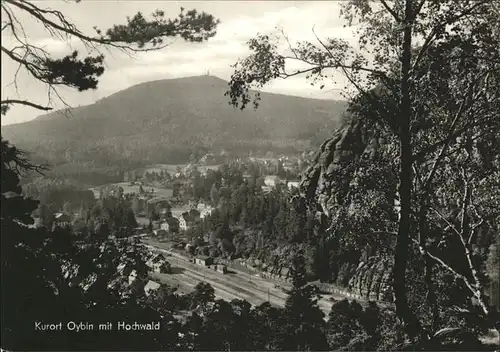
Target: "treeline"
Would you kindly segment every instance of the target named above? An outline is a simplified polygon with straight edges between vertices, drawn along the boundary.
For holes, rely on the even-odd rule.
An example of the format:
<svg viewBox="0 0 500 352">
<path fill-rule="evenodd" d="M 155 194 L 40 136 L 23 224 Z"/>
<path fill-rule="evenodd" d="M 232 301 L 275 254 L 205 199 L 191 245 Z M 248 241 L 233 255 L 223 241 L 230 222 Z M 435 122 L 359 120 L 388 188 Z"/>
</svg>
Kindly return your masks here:
<svg viewBox="0 0 500 352">
<path fill-rule="evenodd" d="M 280 186 L 268 193 L 263 193 L 259 186 L 247 181 L 220 189 L 216 197 L 212 197 L 218 207 L 196 227 L 187 231 L 186 236 L 195 247 L 191 249 L 196 253 L 225 258 L 250 258 L 257 259 L 267 266 L 271 266 L 277 271 L 284 268 L 288 269 L 292 258 L 299 253 L 305 253 L 306 261 L 306 272 L 309 280 L 320 279 L 327 282 L 334 282 L 343 286 L 347 285 L 361 259 L 367 257 L 372 249 L 368 247 L 359 249 L 353 246 L 345 245 L 333 238 L 328 238 L 318 218 L 306 210 L 303 200 L 299 198 L 296 190 L 290 191 L 286 187 Z"/>
<path fill-rule="evenodd" d="M 134 234 L 134 230 L 138 225 L 134 213 L 132 209 L 130 200 L 122 198 L 112 197 L 103 197 L 96 202 L 90 209 L 81 209 L 73 222 L 73 231 L 78 235 L 85 237 L 90 237 L 95 236 L 105 238 L 112 236 L 117 238 L 128 237 Z"/>
<path fill-rule="evenodd" d="M 279 173 L 285 177 L 296 179 L 297 174 L 290 171 L 285 171 L 278 166 L 261 165 L 257 163 L 247 162 L 231 162 L 233 163 L 223 164 L 216 170 L 209 169 L 203 175 L 196 166 L 190 166 L 183 170 L 179 167 L 173 175 L 163 170 L 159 172 L 153 171 L 145 172 L 141 179 L 133 172 L 129 172 L 127 177 L 137 180 L 141 180 L 145 183 L 151 184 L 158 183 L 165 187 L 173 189 L 173 197 L 180 201 L 186 203 L 191 200 L 208 202 L 217 207 L 221 199 L 229 200 L 232 190 L 244 184 L 247 184 L 259 191 L 264 184 L 265 175 Z"/>
<path fill-rule="evenodd" d="M 38 201 L 38 206 L 32 214 L 40 219 L 40 224 L 51 230 L 55 221 L 54 214 L 60 212 L 69 217 L 75 234 L 86 237 L 95 235 L 104 238 L 109 236 L 124 237 L 131 235 L 137 224 L 132 207 L 132 200 L 121 193 L 101 192 L 100 198 L 96 200 L 93 192 L 89 190 L 83 190 L 67 181 L 42 177 L 23 185 L 23 195 L 27 197 Z"/>
<path fill-rule="evenodd" d="M 209 145 L 201 147 L 198 142 L 188 141 L 171 145 L 166 141 L 159 139 L 144 138 L 142 141 L 136 140 L 131 141 L 125 140 L 118 141 L 114 139 L 107 141 L 100 141 L 97 145 L 92 147 L 88 141 L 82 142 L 74 142 L 70 144 L 52 143 L 46 140 L 41 145 L 33 145 L 27 142 L 19 144 L 22 148 L 32 153 L 34 157 L 51 165 L 51 169 L 47 174 L 54 177 L 71 179 L 87 185 L 97 185 L 121 181 L 125 171 L 143 167 L 147 165 L 164 163 L 173 164 L 183 164 L 196 161 L 202 156 L 199 152 L 200 148 L 207 151 L 218 153 L 223 150 L 230 150 L 231 158 L 248 156 L 251 151 L 255 155 L 264 155 L 270 150 L 278 154 L 291 155 L 296 155 L 304 150 L 289 146 L 285 147 L 275 147 L 270 140 L 265 146 L 255 145 L 243 145 L 224 143 L 218 147 Z"/>
<path fill-rule="evenodd" d="M 95 200 L 93 192 L 89 190 L 82 190 L 77 185 L 66 180 L 62 180 L 45 177 L 40 177 L 23 185 L 23 194 L 28 197 L 39 200 L 40 204 L 45 205 L 56 211 L 64 211 L 70 213 L 78 210 L 82 207 L 89 208 L 94 204 Z"/>
</svg>

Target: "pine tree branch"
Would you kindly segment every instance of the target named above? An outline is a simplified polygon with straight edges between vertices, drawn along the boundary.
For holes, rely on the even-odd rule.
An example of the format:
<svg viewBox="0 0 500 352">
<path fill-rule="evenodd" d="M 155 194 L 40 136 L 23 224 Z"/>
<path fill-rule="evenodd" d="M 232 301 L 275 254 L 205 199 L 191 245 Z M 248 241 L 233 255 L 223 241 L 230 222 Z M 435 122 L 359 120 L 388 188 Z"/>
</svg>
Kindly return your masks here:
<svg viewBox="0 0 500 352">
<path fill-rule="evenodd" d="M 33 103 L 27 100 L 8 99 L 0 101 L 0 105 L 7 105 L 16 104 L 28 106 L 35 108 L 39 110 L 48 111 L 53 110 L 53 108 L 45 106 L 40 105 L 35 103 Z"/>
<path fill-rule="evenodd" d="M 40 8 L 32 3 L 24 0 L 4 0 L 5 3 L 12 5 L 29 14 L 41 22 L 51 35 L 64 34 L 67 40 L 71 36 L 78 38 L 88 47 L 95 49 L 94 44 L 117 48 L 126 52 L 145 52 L 159 50 L 169 45 L 160 45 L 161 41 L 155 39 L 167 36 L 170 37 L 181 36 L 183 39 L 197 42 L 205 40 L 215 34 L 214 30 L 219 21 L 204 13 L 198 14 L 194 11 L 188 11 L 185 15 L 181 10 L 180 20 L 169 21 L 167 22 L 162 20 L 152 27 L 159 31 L 152 37 L 147 37 L 145 41 L 138 43 L 140 47 L 135 47 L 130 45 L 139 40 L 137 37 L 132 40 L 125 39 L 120 35 L 116 36 L 112 31 L 108 30 L 107 36 L 93 37 L 83 34 L 75 25 L 68 21 L 60 11 Z M 148 48 L 141 45 L 152 41 L 153 47 Z M 153 16 L 158 20 L 158 16 L 163 16 L 163 13 L 156 12 Z M 55 16 L 60 23 L 52 20 L 47 15 Z M 192 24 L 198 20 L 200 24 Z M 150 23 L 145 24 L 152 26 Z M 209 19 L 210 23 L 206 23 Z"/>
</svg>

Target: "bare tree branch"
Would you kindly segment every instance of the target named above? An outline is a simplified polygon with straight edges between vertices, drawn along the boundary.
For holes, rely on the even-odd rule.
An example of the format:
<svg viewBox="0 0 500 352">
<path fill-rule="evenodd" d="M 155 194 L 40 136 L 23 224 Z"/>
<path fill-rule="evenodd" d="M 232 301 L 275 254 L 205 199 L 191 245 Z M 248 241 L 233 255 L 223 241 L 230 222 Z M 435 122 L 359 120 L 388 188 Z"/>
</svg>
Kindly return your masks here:
<svg viewBox="0 0 500 352">
<path fill-rule="evenodd" d="M 390 13 L 397 23 L 401 23 L 402 21 L 402 20 L 394 10 L 387 4 L 386 0 L 380 0 L 380 2 L 386 10 Z"/>
<path fill-rule="evenodd" d="M 424 191 L 425 193 L 428 186 L 437 170 L 439 163 L 442 159 L 448 147 L 453 139 L 453 135 L 459 120 L 463 113 L 465 109 L 466 103 L 468 101 L 469 95 L 473 88 L 473 84 L 470 83 L 464 98 L 463 98 L 461 103 L 452 121 L 448 135 L 444 142 L 442 147 L 440 151 L 436 157 L 430 170 L 423 183 Z"/>
<path fill-rule="evenodd" d="M 459 236 L 460 236 L 460 233 L 456 227 L 443 215 L 440 211 L 433 207 L 434 212 L 444 221 L 445 221 L 450 228 Z"/>
<path fill-rule="evenodd" d="M 34 172 L 38 173 L 42 175 L 44 171 L 48 170 L 50 165 L 46 164 L 38 165 L 32 164 L 28 158 L 29 153 L 19 149 L 14 146 L 9 144 L 7 140 L 2 140 L 2 161 L 9 160 L 9 162 L 4 162 L 4 166 L 9 170 L 14 171 L 18 175 L 23 176 L 30 172 Z M 8 158 L 6 157 L 8 154 Z"/>
<path fill-rule="evenodd" d="M 35 108 L 39 110 L 48 111 L 53 110 L 53 108 L 45 106 L 44 106 L 25 100 L 8 99 L 6 100 L 2 100 L 0 103 L 0 105 L 5 105 L 18 104 L 28 106 Z"/>
<path fill-rule="evenodd" d="M 438 263 L 452 274 L 457 278 L 461 279 L 466 285 L 474 296 L 478 299 L 478 294 L 476 288 L 469 282 L 468 278 L 454 269 L 442 259 L 432 254 L 425 248 L 419 245 L 420 252 L 424 255 L 426 255 Z M 414 241 L 418 246 L 418 243 L 415 239 Z"/>
<path fill-rule="evenodd" d="M 329 55 L 330 57 L 339 68 L 341 68 L 345 76 L 349 81 L 349 82 L 355 86 L 358 91 L 364 95 L 367 95 L 367 92 L 360 87 L 352 78 L 349 74 L 346 69 L 341 63 L 336 60 L 331 51 L 321 40 L 318 36 L 314 30 L 314 26 L 313 25 L 312 31 L 318 41 L 323 47 Z"/>
<path fill-rule="evenodd" d="M 459 127 L 455 125 L 454 132 L 450 131 L 450 132 L 446 137 L 441 139 L 429 146 L 425 148 L 414 154 L 413 160 L 416 161 L 422 160 L 428 154 L 432 153 L 445 144 L 448 143 L 459 136 L 477 123 L 477 121 L 472 118 L 469 118 L 464 121 L 463 125 Z M 485 94 L 485 90 L 479 87 L 476 93 L 468 100 L 473 104 L 480 96 Z M 493 120 L 497 119 L 498 117 L 496 113 L 489 113 L 490 116 L 485 115 L 482 121 L 485 124 L 489 123 Z M 479 78 L 476 83 L 482 79 L 487 81 L 489 76 L 490 76 L 490 72 L 487 72 L 483 78 Z M 479 111 L 471 112 L 470 117 L 476 116 L 482 113 Z M 467 91 L 472 95 L 472 89 Z M 463 115 L 463 112 L 456 111 Z M 483 111 L 482 114 L 486 114 Z M 469 108 L 473 107 L 471 105 Z M 446 154 L 442 155 L 445 156 Z"/>
<path fill-rule="evenodd" d="M 421 0 L 419 4 L 417 6 L 415 11 L 413 15 L 413 19 L 415 19 L 420 13 L 423 7 L 423 6 L 427 0 Z"/>
</svg>

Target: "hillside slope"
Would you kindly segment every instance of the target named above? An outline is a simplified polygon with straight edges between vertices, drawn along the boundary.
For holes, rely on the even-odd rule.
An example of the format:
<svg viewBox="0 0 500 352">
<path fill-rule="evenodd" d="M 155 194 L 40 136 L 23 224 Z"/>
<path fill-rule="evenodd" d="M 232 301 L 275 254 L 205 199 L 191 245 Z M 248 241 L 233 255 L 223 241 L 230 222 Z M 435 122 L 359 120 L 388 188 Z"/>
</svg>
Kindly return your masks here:
<svg viewBox="0 0 500 352">
<path fill-rule="evenodd" d="M 3 126 L 2 136 L 15 144 L 48 160 L 54 165 L 69 163 L 82 163 L 96 165 L 125 165 L 129 163 L 185 163 L 195 148 L 216 152 L 225 149 L 237 154 L 246 154 L 251 150 L 257 153 L 272 150 L 276 152 L 292 152 L 319 145 L 336 126 L 345 107 L 345 103 L 341 101 L 318 100 L 275 94 L 263 93 L 261 105 L 257 110 L 249 109 L 241 111 L 230 106 L 224 94 L 228 86 L 226 81 L 212 76 L 197 76 L 184 78 L 154 81 L 140 84 L 116 93 L 93 104 L 72 109 L 69 118 L 57 112 L 44 115 L 25 123 Z"/>
</svg>

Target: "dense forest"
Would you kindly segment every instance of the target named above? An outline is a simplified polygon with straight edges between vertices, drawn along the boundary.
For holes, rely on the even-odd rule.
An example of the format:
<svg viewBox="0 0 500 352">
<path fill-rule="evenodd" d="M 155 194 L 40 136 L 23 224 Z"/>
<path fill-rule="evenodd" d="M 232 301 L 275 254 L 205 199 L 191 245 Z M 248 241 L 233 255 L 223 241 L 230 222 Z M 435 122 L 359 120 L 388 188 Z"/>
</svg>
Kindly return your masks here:
<svg viewBox="0 0 500 352">
<path fill-rule="evenodd" d="M 93 105 L 76 108 L 70 111 L 70 118 L 56 112 L 22 124 L 3 126 L 2 136 L 51 166 L 50 175 L 60 178 L 66 177 L 88 184 L 97 185 L 120 180 L 125 171 L 151 164 L 182 164 L 188 162 L 202 150 L 218 154 L 224 150 L 229 151 L 233 157 L 247 156 L 251 153 L 264 156 L 269 151 L 280 154 L 295 155 L 318 146 L 337 125 L 345 108 L 345 102 L 315 100 L 275 94 L 266 94 L 266 103 L 257 111 L 242 111 L 230 107 L 224 95 L 228 82 L 212 76 L 194 77 L 150 82 L 131 87 L 101 100 Z"/>
<path fill-rule="evenodd" d="M 268 193 L 262 193 L 259 185 L 246 181 L 236 181 L 227 187 L 215 188 L 211 200 L 218 208 L 196 227 L 187 231 L 186 236 L 194 246 L 190 249 L 195 253 L 230 259 L 243 258 L 258 262 L 260 269 L 275 273 L 288 269 L 293 257 L 299 254 L 304 255 L 306 259 L 305 272 L 308 280 L 318 280 L 334 283 L 339 286 L 348 288 L 365 297 L 374 295 L 382 300 L 393 300 L 390 292 L 384 292 L 383 281 L 392 263 L 390 258 L 395 239 L 371 233 L 363 234 L 360 230 L 340 229 L 337 236 L 333 235 L 331 229 L 325 228 L 325 217 L 309 211 L 298 190 L 290 190 L 282 186 Z M 494 298 L 500 295 L 497 284 L 498 276 L 498 239 L 490 232 L 483 232 L 478 235 L 477 241 L 480 245 L 475 249 L 487 267 L 485 273 L 490 278 L 487 285 L 492 304 L 496 305 Z M 345 221 L 352 226 L 364 219 L 359 214 L 354 214 L 350 217 L 347 213 Z M 389 204 L 373 203 L 373 209 L 368 205 L 363 206 L 367 212 L 378 211 L 383 207 L 390 208 Z"/>
</svg>

